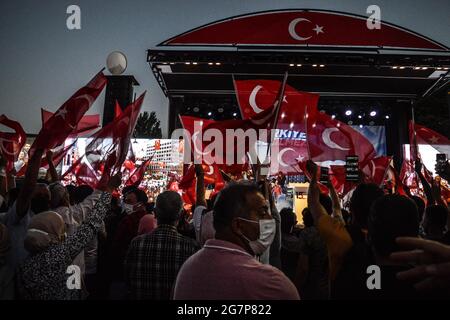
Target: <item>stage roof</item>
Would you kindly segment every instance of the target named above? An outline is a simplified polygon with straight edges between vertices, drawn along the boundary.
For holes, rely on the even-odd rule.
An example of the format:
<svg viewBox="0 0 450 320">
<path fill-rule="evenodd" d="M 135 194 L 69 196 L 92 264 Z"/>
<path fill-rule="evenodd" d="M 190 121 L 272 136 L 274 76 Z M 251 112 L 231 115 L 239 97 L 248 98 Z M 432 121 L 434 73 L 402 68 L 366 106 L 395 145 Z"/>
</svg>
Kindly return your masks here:
<svg viewBox="0 0 450 320">
<path fill-rule="evenodd" d="M 339 12 L 309 9 L 292 9 L 261 12 L 234 17 L 210 23 L 164 41 L 155 48 L 148 50 L 147 60 L 159 84 L 166 95 L 213 94 L 227 95 L 234 94 L 233 79 L 282 79 L 284 72 L 289 71 L 288 83 L 299 90 L 319 93 L 323 96 L 348 96 L 414 98 L 422 94 L 440 77 L 449 76 L 450 52 L 447 47 L 412 31 L 383 21 L 379 30 L 369 30 L 366 24 L 367 17 Z"/>
</svg>

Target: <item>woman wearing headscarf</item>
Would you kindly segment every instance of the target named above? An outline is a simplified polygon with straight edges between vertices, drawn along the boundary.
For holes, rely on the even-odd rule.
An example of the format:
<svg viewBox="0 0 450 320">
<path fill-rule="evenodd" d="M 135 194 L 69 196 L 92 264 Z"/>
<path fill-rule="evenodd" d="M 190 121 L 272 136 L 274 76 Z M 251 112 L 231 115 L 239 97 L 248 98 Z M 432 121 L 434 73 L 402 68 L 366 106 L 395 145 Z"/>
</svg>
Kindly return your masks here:
<svg viewBox="0 0 450 320">
<path fill-rule="evenodd" d="M 42 300 L 64 300 L 79 299 L 81 295 L 80 287 L 75 285 L 75 289 L 69 285 L 71 277 L 77 277 L 76 267 L 71 266 L 74 259 L 93 238 L 101 226 L 106 214 L 109 210 L 111 199 L 111 192 L 120 185 L 121 178 L 120 174 L 111 178 L 106 188 L 85 221 L 79 227 L 75 233 L 65 238 L 65 222 L 58 213 L 51 211 L 44 212 L 34 216 L 30 222 L 25 240 L 25 247 L 30 254 L 18 271 L 18 283 L 20 296 L 25 299 Z M 77 276 L 81 277 L 79 271 Z"/>
</svg>

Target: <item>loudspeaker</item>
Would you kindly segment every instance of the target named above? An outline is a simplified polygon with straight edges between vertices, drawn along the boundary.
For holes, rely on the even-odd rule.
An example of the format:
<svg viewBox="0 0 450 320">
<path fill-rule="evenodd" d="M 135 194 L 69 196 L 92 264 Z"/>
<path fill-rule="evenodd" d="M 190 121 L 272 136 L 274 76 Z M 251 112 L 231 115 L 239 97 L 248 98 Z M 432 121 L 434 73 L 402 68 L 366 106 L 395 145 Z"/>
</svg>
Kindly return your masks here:
<svg viewBox="0 0 450 320">
<path fill-rule="evenodd" d="M 106 87 L 104 109 L 102 127 L 109 123 L 113 121 L 115 114 L 115 108 L 116 100 L 118 101 L 122 110 L 131 103 L 133 102 L 134 86 L 139 85 L 134 76 L 124 76 L 121 75 L 117 76 L 106 76 L 108 81 Z"/>
</svg>

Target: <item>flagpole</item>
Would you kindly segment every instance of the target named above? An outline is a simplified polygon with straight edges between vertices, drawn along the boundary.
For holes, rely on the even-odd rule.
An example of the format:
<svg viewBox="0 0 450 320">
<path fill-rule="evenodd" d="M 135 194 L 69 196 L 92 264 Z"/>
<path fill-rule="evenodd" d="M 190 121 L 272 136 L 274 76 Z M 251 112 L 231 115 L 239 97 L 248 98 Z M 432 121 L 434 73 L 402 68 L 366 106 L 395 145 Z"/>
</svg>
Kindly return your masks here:
<svg viewBox="0 0 450 320">
<path fill-rule="evenodd" d="M 288 75 L 288 71 L 286 71 L 284 75 L 284 77 L 280 90 L 280 94 L 279 94 L 276 108 L 275 113 L 274 121 L 271 127 L 271 130 L 275 129 L 278 122 L 279 112 L 280 111 L 284 96 L 285 88 L 287 81 Z M 267 147 L 266 157 L 266 159 L 268 155 L 271 147 L 271 143 L 273 142 L 273 138 L 271 133 L 270 135 L 271 137 Z"/>
<path fill-rule="evenodd" d="M 414 107 L 414 103 L 411 99 L 411 119 L 413 135 L 413 143 L 414 153 L 414 157 L 417 161 L 418 157 L 418 150 L 416 134 L 415 125 Z M 411 155 L 410 156 L 411 158 Z"/>
<path fill-rule="evenodd" d="M 233 72 L 232 77 L 233 85 L 236 97 L 236 98 L 238 105 L 239 110 L 241 115 L 241 119 L 244 119 L 244 116 L 242 108 L 239 101 L 238 91 L 236 87 L 236 82 L 234 73 Z"/>
</svg>

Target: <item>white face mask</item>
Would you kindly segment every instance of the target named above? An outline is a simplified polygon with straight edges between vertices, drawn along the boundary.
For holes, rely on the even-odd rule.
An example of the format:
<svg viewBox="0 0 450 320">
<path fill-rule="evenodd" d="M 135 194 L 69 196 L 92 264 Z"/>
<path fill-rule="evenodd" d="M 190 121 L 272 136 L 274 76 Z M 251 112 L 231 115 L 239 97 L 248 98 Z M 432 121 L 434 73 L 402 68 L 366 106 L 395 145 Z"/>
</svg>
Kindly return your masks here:
<svg viewBox="0 0 450 320">
<path fill-rule="evenodd" d="M 242 234 L 242 236 L 248 243 L 253 252 L 257 256 L 259 256 L 265 252 L 273 242 L 275 235 L 276 227 L 276 223 L 274 219 L 260 219 L 258 223 L 258 221 L 250 220 L 243 218 L 237 218 L 245 221 L 259 224 L 259 235 L 258 239 L 254 240 L 249 240 L 246 236 Z"/>
<path fill-rule="evenodd" d="M 131 214 L 133 211 L 133 207 L 134 207 L 133 205 L 122 202 L 121 204 L 122 210 L 126 212 L 127 214 Z"/>
</svg>

